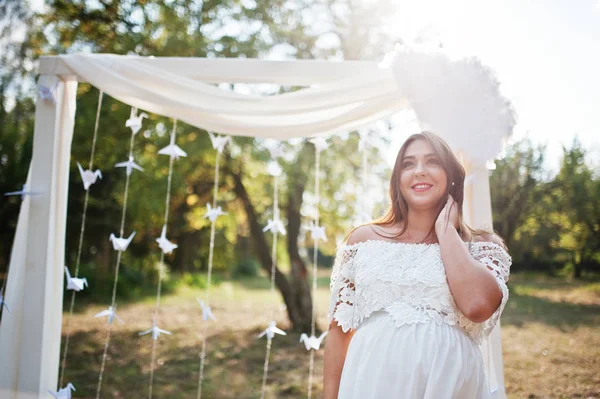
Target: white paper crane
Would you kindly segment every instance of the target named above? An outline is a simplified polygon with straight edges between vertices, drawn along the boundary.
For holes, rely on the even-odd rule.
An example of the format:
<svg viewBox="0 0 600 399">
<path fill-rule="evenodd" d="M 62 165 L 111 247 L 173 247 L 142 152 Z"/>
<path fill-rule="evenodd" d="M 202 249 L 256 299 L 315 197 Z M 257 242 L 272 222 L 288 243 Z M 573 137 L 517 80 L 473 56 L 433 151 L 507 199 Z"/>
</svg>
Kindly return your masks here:
<svg viewBox="0 0 600 399">
<path fill-rule="evenodd" d="M 277 219 L 268 219 L 267 227 L 263 228 L 263 232 L 270 231 L 274 233 L 276 232 L 280 233 L 284 235 L 286 234 L 286 231 L 283 224 L 281 220 Z"/>
<path fill-rule="evenodd" d="M 159 328 L 154 322 L 153 325 L 150 329 L 138 333 L 138 335 L 146 335 L 151 333 L 152 335 L 153 340 L 157 340 L 159 338 L 160 334 L 163 334 L 172 335 L 172 333 L 166 330 Z"/>
<path fill-rule="evenodd" d="M 308 228 L 311 232 L 311 236 L 313 240 L 315 240 L 319 239 L 325 241 L 323 242 L 327 242 L 327 239 L 324 226 L 318 226 L 314 224 L 314 221 L 311 221 Z"/>
<path fill-rule="evenodd" d="M 134 135 L 138 133 L 142 126 L 142 119 L 144 118 L 148 118 L 148 115 L 144 113 L 140 113 L 139 115 L 136 115 L 137 111 L 137 109 L 133 108 L 132 107 L 130 117 L 126 122 L 125 126 L 130 127 Z"/>
<path fill-rule="evenodd" d="M 113 234 L 109 235 L 109 240 L 112 242 L 114 250 L 121 251 L 123 252 L 127 250 L 128 246 L 131 242 L 136 233 L 135 231 L 127 238 L 118 238 Z"/>
<path fill-rule="evenodd" d="M 324 137 L 318 137 L 308 140 L 314 144 L 317 151 L 320 152 L 328 148 L 329 145 Z"/>
<path fill-rule="evenodd" d="M 231 143 L 231 137 L 229 136 L 223 135 L 219 136 L 212 133 L 213 132 L 208 132 L 208 133 L 210 137 L 213 148 L 217 150 L 220 153 L 224 152 L 223 151 L 225 146 L 228 142 Z"/>
<path fill-rule="evenodd" d="M 212 208 L 212 207 L 209 202 L 208 204 L 207 202 L 207 213 L 202 217 L 207 218 L 212 222 L 216 220 L 218 216 L 225 215 L 228 213 L 222 211 L 221 206 L 217 206 L 216 208 Z"/>
<path fill-rule="evenodd" d="M 85 171 L 79 162 L 77 162 L 77 164 L 84 186 L 84 190 L 88 190 L 90 186 L 96 182 L 98 178 L 102 179 L 102 174 L 100 170 L 98 169 L 92 172 L 90 169 L 86 170 Z"/>
<path fill-rule="evenodd" d="M 87 279 L 83 278 L 71 277 L 69 270 L 65 265 L 65 270 L 67 282 L 67 290 L 73 290 L 78 292 L 84 289 L 88 284 Z"/>
<path fill-rule="evenodd" d="M 266 335 L 268 340 L 270 340 L 277 334 L 283 335 L 287 335 L 285 332 L 280 329 L 276 327 L 276 323 L 275 321 L 271 321 L 268 326 L 262 333 L 258 335 L 258 339 Z"/>
<path fill-rule="evenodd" d="M 175 135 L 173 134 L 170 139 L 170 144 L 159 151 L 158 154 L 164 155 L 168 155 L 177 160 L 180 157 L 187 157 L 187 153 L 183 151 L 180 147 L 175 144 Z"/>
<path fill-rule="evenodd" d="M 124 324 L 123 320 L 116 314 L 116 306 L 115 306 L 114 310 L 112 306 L 109 306 L 109 308 L 96 314 L 94 317 L 96 318 L 103 317 L 107 317 L 107 320 L 108 324 L 112 324 L 115 318 L 117 320 L 122 324 Z"/>
<path fill-rule="evenodd" d="M 20 195 L 23 200 L 27 195 L 36 195 L 40 193 L 38 192 L 32 191 L 28 191 L 27 186 L 25 183 L 22 188 L 23 189 L 19 191 L 9 192 L 5 193 L 4 196 L 15 196 Z"/>
<path fill-rule="evenodd" d="M 267 167 L 267 172 L 272 176 L 276 177 L 281 175 L 283 171 L 280 165 L 276 162 L 270 162 Z"/>
<path fill-rule="evenodd" d="M 50 102 L 53 104 L 56 104 L 56 100 L 54 94 L 55 91 L 58 86 L 58 82 L 56 82 L 54 86 L 51 88 L 49 88 L 43 85 L 38 84 L 37 87 L 39 96 L 42 100 Z"/>
<path fill-rule="evenodd" d="M 323 340 L 328 333 L 329 332 L 323 332 L 318 338 L 313 335 L 313 336 L 308 337 L 308 335 L 304 333 L 301 335 L 300 340 L 299 342 L 304 343 L 306 350 L 312 350 L 310 349 L 319 350 L 320 346 Z"/>
<path fill-rule="evenodd" d="M 131 175 L 133 169 L 137 169 L 138 170 L 143 171 L 143 167 L 142 169 L 141 166 L 134 162 L 133 158 L 134 157 L 130 156 L 128 161 L 122 162 L 115 164 L 115 167 L 125 167 L 126 169 L 126 173 L 127 175 Z"/>
<path fill-rule="evenodd" d="M 1 292 L 0 295 L 0 310 L 3 306 L 8 312 L 8 313 L 12 314 L 12 313 L 8 305 L 5 301 L 3 296 Z"/>
<path fill-rule="evenodd" d="M 163 225 L 162 231 L 160 237 L 156 239 L 156 241 L 159 245 L 160 249 L 162 250 L 164 254 L 168 254 L 172 253 L 173 250 L 179 246 L 169 241 L 166 237 L 166 225 Z"/>
<path fill-rule="evenodd" d="M 72 383 L 68 383 L 66 387 L 61 389 L 57 392 L 48 390 L 46 391 L 49 393 L 56 399 L 71 399 L 72 397 L 72 391 L 76 391 L 76 390 Z"/>
<path fill-rule="evenodd" d="M 197 300 L 200 305 L 201 306 L 203 315 L 202 318 L 205 321 L 211 319 L 215 322 L 217 320 L 215 316 L 213 314 L 210 306 L 200 299 L 198 297 Z"/>
</svg>

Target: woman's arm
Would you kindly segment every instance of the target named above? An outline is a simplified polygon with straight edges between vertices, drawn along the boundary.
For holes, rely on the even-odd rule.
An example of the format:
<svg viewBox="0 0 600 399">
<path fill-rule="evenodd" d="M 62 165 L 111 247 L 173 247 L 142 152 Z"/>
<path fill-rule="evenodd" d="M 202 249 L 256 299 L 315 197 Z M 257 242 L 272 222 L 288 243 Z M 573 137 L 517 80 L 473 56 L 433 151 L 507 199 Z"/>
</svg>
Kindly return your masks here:
<svg viewBox="0 0 600 399">
<path fill-rule="evenodd" d="M 323 399 L 337 399 L 339 387 L 342 371 L 346 356 L 347 350 L 355 330 L 348 330 L 345 334 L 334 319 L 329 326 L 329 330 L 326 341 L 324 357 L 324 371 L 323 376 L 324 394 Z"/>
<path fill-rule="evenodd" d="M 474 259 L 469 252 L 454 226 L 448 226 L 438 237 L 442 259 L 450 289 L 458 308 L 468 319 L 476 323 L 480 323 L 490 318 L 502 302 L 502 292 L 492 272 L 483 264 Z"/>
</svg>

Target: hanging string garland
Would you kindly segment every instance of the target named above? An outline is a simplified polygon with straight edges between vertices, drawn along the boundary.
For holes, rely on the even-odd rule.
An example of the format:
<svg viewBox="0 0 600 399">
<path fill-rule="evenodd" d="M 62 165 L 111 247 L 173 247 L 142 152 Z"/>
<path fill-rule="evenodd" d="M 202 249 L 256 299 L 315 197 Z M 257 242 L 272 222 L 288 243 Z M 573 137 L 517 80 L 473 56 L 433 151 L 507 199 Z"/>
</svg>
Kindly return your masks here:
<svg viewBox="0 0 600 399">
<path fill-rule="evenodd" d="M 107 355 L 110 342 L 113 322 L 115 319 L 123 324 L 124 323 L 118 316 L 116 312 L 116 293 L 122 254 L 128 247 L 136 233 L 135 230 L 128 238 L 124 238 L 124 231 L 129 189 L 130 177 L 134 169 L 144 171 L 133 159 L 133 148 L 135 137 L 141 128 L 143 118 L 148 117 L 144 112 L 137 116 L 137 109 L 132 107 L 130 117 L 126 122 L 126 127 L 130 127 L 132 132 L 131 136 L 128 161 L 117 163 L 114 167 L 122 167 L 126 169 L 126 177 L 123 206 L 119 234 L 119 239 L 112 233 L 109 238 L 112 243 L 114 248 L 117 252 L 117 257 L 111 301 L 109 308 L 96 314 L 95 317 L 107 317 L 107 334 L 99 374 L 96 393 L 96 399 L 99 399 L 101 390 Z"/>
<path fill-rule="evenodd" d="M 217 197 L 219 177 L 219 169 L 220 157 L 227 143 L 231 143 L 231 138 L 228 136 L 219 136 L 212 133 L 208 132 L 213 148 L 217 151 L 215 165 L 215 174 L 214 185 L 213 204 L 207 203 L 207 213 L 202 217 L 207 218 L 211 221 L 211 228 L 209 250 L 209 256 L 207 276 L 207 283 L 204 301 L 196 298 L 202 309 L 203 317 L 202 350 L 201 349 L 200 360 L 199 375 L 197 393 L 197 399 L 201 399 L 204 374 L 207 340 L 208 320 L 217 321 L 214 316 L 210 307 L 210 295 L 212 271 L 213 265 L 214 245 L 216 221 L 218 217 L 226 214 L 217 203 Z"/>
<path fill-rule="evenodd" d="M 312 302 L 311 325 L 311 332 L 309 337 L 306 333 L 301 335 L 300 342 L 304 343 L 306 350 L 310 351 L 309 362 L 308 398 L 312 398 L 312 391 L 314 368 L 314 357 L 315 351 L 319 350 L 321 344 L 328 332 L 323 333 L 318 337 L 315 336 L 316 316 L 317 312 L 316 305 L 317 283 L 317 268 L 319 241 L 327 242 L 327 238 L 324 226 L 319 226 L 320 180 L 320 153 L 328 147 L 326 139 L 322 137 L 318 137 L 311 140 L 315 147 L 315 181 L 316 211 L 314 221 L 310 223 L 309 228 L 314 245 L 313 254 L 312 281 Z"/>
<path fill-rule="evenodd" d="M 58 387 L 63 386 L 64 377 L 71 332 L 71 325 L 76 293 L 84 289 L 88 284 L 87 279 L 79 277 L 79 271 L 86 221 L 90 186 L 96 182 L 98 178 L 102 178 L 101 170 L 92 171 L 99 124 L 100 113 L 103 100 L 103 91 L 100 91 L 99 95 L 92 142 L 89 166 L 85 171 L 79 162 L 77 164 L 84 186 L 85 194 L 80 231 L 79 240 L 74 277 L 71 277 L 68 267 L 65 265 L 65 270 L 67 282 L 67 290 L 72 290 L 69 312 L 67 319 L 66 333 Z"/>
<path fill-rule="evenodd" d="M 280 145 L 269 148 L 272 160 L 267 167 L 267 171 L 273 178 L 274 185 L 273 204 L 273 218 L 268 220 L 267 226 L 263 228 L 263 232 L 271 231 L 273 235 L 273 239 L 271 255 L 272 262 L 270 280 L 270 292 L 271 296 L 275 297 L 275 279 L 276 267 L 278 234 L 286 235 L 285 227 L 280 219 L 280 212 L 278 202 L 278 178 L 282 173 L 282 169 L 277 160 L 284 154 Z M 276 321 L 274 320 L 275 310 L 271 309 L 270 321 L 266 329 L 258 335 L 258 338 L 267 337 L 267 341 L 263 369 L 263 375 L 261 387 L 261 399 L 264 399 L 266 392 L 270 356 L 272 345 L 272 340 L 276 334 L 283 335 L 287 334 L 276 326 Z"/>
<path fill-rule="evenodd" d="M 165 209 L 164 222 L 160 237 L 155 240 L 161 250 L 159 266 L 159 273 L 156 296 L 156 302 L 154 312 L 152 319 L 152 326 L 150 329 L 140 332 L 139 335 L 143 335 L 152 334 L 152 343 L 149 384 L 148 393 L 148 398 L 151 399 L 153 392 L 154 368 L 156 361 L 156 347 L 158 338 L 162 334 L 172 335 L 169 331 L 162 329 L 158 326 L 158 315 L 161 297 L 164 263 L 164 256 L 173 252 L 178 246 L 168 240 L 166 235 L 169 217 L 169 213 L 174 159 L 181 157 L 186 157 L 187 155 L 184 151 L 175 144 L 175 140 L 177 125 L 177 120 L 174 118 L 172 131 L 170 137 L 170 144 L 166 147 L 160 150 L 158 154 L 170 156 L 167 183 L 167 190 L 165 202 Z"/>
</svg>

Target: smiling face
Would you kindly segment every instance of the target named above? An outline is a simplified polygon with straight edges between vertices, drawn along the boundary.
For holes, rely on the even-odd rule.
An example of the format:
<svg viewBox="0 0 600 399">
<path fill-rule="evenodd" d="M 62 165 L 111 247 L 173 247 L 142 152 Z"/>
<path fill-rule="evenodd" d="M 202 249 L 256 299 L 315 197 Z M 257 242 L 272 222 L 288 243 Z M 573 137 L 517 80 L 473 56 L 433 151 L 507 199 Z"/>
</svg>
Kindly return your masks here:
<svg viewBox="0 0 600 399">
<path fill-rule="evenodd" d="M 436 153 L 428 141 L 423 139 L 416 139 L 408 145 L 401 161 L 400 186 L 401 193 L 407 204 L 409 209 L 421 210 L 436 209 L 439 207 L 441 201 L 447 192 L 447 175 L 442 165 L 442 161 Z"/>
</svg>

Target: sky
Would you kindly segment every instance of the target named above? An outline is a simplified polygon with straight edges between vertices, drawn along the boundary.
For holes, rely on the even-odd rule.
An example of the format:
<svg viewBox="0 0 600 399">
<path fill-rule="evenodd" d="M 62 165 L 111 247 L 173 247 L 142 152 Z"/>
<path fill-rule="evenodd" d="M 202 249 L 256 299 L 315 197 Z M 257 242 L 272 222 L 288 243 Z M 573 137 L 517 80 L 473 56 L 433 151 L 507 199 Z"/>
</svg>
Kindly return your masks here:
<svg viewBox="0 0 600 399">
<path fill-rule="evenodd" d="M 518 122 L 512 138 L 517 139 L 527 136 L 535 143 L 547 143 L 547 169 L 557 171 L 563 144 L 570 146 L 575 134 L 590 152 L 591 164 L 600 167 L 600 0 L 516 0 L 488 1 L 456 0 L 451 2 L 441 0 L 397 1 L 398 13 L 397 26 L 391 29 L 398 35 L 409 38 L 424 30 L 441 41 L 450 56 L 476 56 L 495 71 L 501 84 L 501 91 L 513 104 L 518 116 Z M 401 142 L 391 147 L 397 151 Z"/>
<path fill-rule="evenodd" d="M 600 167 L 600 0 L 452 0 L 388 0 L 396 2 L 397 16 L 389 30 L 395 35 L 409 40 L 425 32 L 443 44 L 444 50 L 453 57 L 476 56 L 496 72 L 503 94 L 512 102 L 518 117 L 518 123 L 514 131 L 513 140 L 528 136 L 533 142 L 547 145 L 546 169 L 557 171 L 563 145 L 569 146 L 576 135 L 590 152 L 589 157 L 593 166 Z M 385 156 L 389 164 L 393 164 L 397 151 L 407 134 L 416 131 L 410 124 L 400 133 L 395 135 L 393 144 Z M 30 0 L 34 9 L 41 9 L 44 0 Z M 368 3 L 376 0 L 361 0 Z"/>
</svg>

